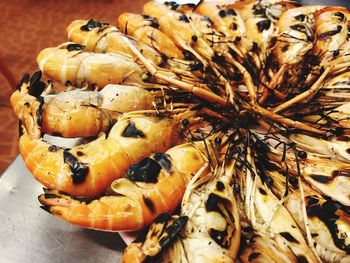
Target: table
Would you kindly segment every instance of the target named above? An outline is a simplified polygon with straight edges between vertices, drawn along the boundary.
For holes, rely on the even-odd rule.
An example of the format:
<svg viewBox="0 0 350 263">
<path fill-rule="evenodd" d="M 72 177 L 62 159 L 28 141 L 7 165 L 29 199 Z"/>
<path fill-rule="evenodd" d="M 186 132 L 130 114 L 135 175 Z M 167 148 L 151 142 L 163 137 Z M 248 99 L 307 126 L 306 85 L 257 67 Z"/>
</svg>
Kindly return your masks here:
<svg viewBox="0 0 350 263">
<path fill-rule="evenodd" d="M 117 233 L 95 231 L 81 228 L 70 224 L 51 215 L 45 211 L 39 208 L 40 204 L 36 197 L 43 193 L 42 187 L 31 175 L 25 166 L 22 159 L 19 155 L 0 177 L 0 262 L 5 263 L 13 263 L 34 262 L 38 263 L 81 262 L 87 263 L 106 262 L 119 262 L 121 254 L 125 247 L 124 242 Z"/>
</svg>

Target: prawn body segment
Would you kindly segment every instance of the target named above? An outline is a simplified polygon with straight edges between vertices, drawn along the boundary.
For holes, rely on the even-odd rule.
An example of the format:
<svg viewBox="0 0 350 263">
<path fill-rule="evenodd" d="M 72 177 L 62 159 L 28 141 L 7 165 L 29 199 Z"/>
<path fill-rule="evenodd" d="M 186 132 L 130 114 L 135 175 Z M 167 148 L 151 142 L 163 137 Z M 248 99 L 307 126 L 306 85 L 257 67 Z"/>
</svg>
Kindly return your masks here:
<svg viewBox="0 0 350 263">
<path fill-rule="evenodd" d="M 95 84 L 101 89 L 108 84 L 125 84 L 141 86 L 145 77 L 144 72 L 140 66 L 130 58 L 122 55 L 109 53 L 104 54 L 84 52 L 84 46 L 72 43 L 66 43 L 54 48 L 47 48 L 40 52 L 37 58 L 38 65 L 42 72 L 48 77 L 63 83 L 69 81 L 74 84 L 81 85 L 85 83 L 90 84 Z"/>
</svg>

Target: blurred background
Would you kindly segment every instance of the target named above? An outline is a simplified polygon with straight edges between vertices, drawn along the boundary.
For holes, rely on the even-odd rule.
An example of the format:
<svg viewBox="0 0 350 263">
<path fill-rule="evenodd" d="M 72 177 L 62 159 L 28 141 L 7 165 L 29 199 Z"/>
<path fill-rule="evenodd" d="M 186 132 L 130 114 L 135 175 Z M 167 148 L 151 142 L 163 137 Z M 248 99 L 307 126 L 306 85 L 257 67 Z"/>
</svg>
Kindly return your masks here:
<svg viewBox="0 0 350 263">
<path fill-rule="evenodd" d="M 0 30 L 1 34 L 0 39 L 0 173 L 5 169 L 18 153 L 17 140 L 18 142 L 18 130 L 17 119 L 13 113 L 10 105 L 9 98 L 17 83 L 21 78 L 24 73 L 32 73 L 38 70 L 36 63 L 36 56 L 43 49 L 50 46 L 55 46 L 63 42 L 67 41 L 66 28 L 70 22 L 76 19 L 85 19 L 96 18 L 103 21 L 113 23 L 120 14 L 125 11 L 136 12 L 141 12 L 143 4 L 146 0 L 46 0 L 0 0 Z"/>
<path fill-rule="evenodd" d="M 1 34 L 0 39 L 0 173 L 5 169 L 18 153 L 18 149 L 17 145 L 18 135 L 17 120 L 10 107 L 9 98 L 17 83 L 21 78 L 24 73 L 32 73 L 37 70 L 36 57 L 40 50 L 46 47 L 55 46 L 62 42 L 67 41 L 65 28 L 70 22 L 76 19 L 87 19 L 94 18 L 112 23 L 114 22 L 119 14 L 125 11 L 136 12 L 141 12 L 143 3 L 147 0 L 44 0 L 0 0 L 0 30 Z M 310 4 L 326 4 L 350 6 L 350 0 L 337 1 L 321 0 L 307 0 L 303 3 Z M 183 3 L 188 0 L 180 0 Z"/>
</svg>

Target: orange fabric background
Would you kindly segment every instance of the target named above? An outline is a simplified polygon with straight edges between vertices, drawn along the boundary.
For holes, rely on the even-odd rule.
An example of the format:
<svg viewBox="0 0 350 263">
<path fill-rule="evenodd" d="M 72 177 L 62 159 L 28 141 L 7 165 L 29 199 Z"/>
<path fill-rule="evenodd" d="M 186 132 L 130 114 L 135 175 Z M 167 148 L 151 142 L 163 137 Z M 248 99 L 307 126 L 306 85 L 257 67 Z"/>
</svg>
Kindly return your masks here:
<svg viewBox="0 0 350 263">
<path fill-rule="evenodd" d="M 115 21 L 117 16 L 124 11 L 137 12 L 141 12 L 144 0 L 47 0 L 0 0 L 0 30 L 1 34 L 0 39 L 0 172 L 2 172 L 18 153 L 18 149 L 17 145 L 18 137 L 17 119 L 12 112 L 9 101 L 9 98 L 16 84 L 20 79 L 24 73 L 32 73 L 37 70 L 36 57 L 39 51 L 46 47 L 55 46 L 67 40 L 65 28 L 72 21 L 76 19 L 88 19 L 93 18 L 112 23 Z"/>
</svg>

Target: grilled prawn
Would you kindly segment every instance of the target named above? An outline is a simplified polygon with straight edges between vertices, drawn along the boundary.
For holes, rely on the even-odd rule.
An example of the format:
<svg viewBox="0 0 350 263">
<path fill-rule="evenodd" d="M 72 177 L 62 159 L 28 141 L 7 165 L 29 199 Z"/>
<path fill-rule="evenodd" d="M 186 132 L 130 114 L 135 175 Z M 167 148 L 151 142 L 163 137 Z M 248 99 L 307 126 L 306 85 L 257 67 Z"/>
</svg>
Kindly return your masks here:
<svg viewBox="0 0 350 263">
<path fill-rule="evenodd" d="M 89 143 L 77 146 L 71 149 L 65 149 L 51 145 L 40 138 L 32 138 L 27 132 L 26 128 L 22 126 L 22 134 L 19 140 L 19 146 L 20 152 L 26 165 L 36 179 L 47 187 L 59 190 L 77 196 L 93 196 L 104 192 L 111 182 L 124 174 L 129 166 L 139 161 L 153 152 L 163 151 L 177 143 L 179 136 L 179 130 L 178 125 L 180 120 L 169 117 L 158 115 L 152 112 L 134 112 L 123 114 L 118 121 L 109 132 L 108 136 L 102 135 L 95 140 Z"/>
<path fill-rule="evenodd" d="M 129 57 L 115 53 L 97 54 L 99 53 L 84 52 L 85 47 L 79 44 L 68 42 L 53 48 L 47 48 L 41 51 L 37 58 L 37 62 L 41 71 L 48 77 L 63 83 L 69 82 L 77 85 L 81 85 L 85 83 L 97 85 L 100 89 L 109 84 L 126 84 L 140 86 L 145 86 L 144 81 L 147 77 L 145 73 L 141 67 Z"/>
<path fill-rule="evenodd" d="M 263 175 L 260 169 L 266 165 L 264 158 L 262 154 L 258 154 L 255 159 L 250 148 L 246 148 L 247 157 L 246 170 L 246 178 L 241 178 L 243 189 L 242 195 L 243 199 L 242 202 L 244 213 L 243 221 L 252 227 L 254 233 L 248 233 L 250 241 L 246 245 L 241 256 L 242 262 L 279 262 L 283 261 L 288 262 L 317 262 L 317 258 L 306 242 L 302 233 L 298 227 L 292 216 L 268 187 L 266 183 L 261 179 Z M 261 151 L 261 142 L 257 142 L 258 151 Z M 261 155 L 263 159 L 259 160 Z M 275 252 L 270 254 L 271 250 Z"/>
<path fill-rule="evenodd" d="M 35 83 L 29 80 L 29 76 L 25 75 L 23 83 L 19 85 L 19 89 L 11 95 L 11 104 L 18 118 L 24 122 L 28 132 L 34 136 L 37 131 L 36 126 L 42 133 L 54 135 L 59 135 L 67 138 L 96 136 L 101 132 L 108 132 L 110 128 L 116 121 L 119 116 L 124 112 L 128 112 L 138 110 L 147 110 L 153 108 L 154 96 L 148 91 L 139 87 L 115 85 L 110 84 L 103 88 L 100 92 L 96 91 L 78 90 L 67 91 L 55 94 L 50 93 L 52 82 L 48 85 L 43 93 L 37 94 L 39 90 L 34 90 Z M 32 122 L 27 113 L 28 111 L 39 116 L 37 124 Z M 39 83 L 41 71 L 33 75 Z"/>
<path fill-rule="evenodd" d="M 155 256 L 162 258 L 162 261 L 181 262 L 233 262 L 238 252 L 240 241 L 240 226 L 238 210 L 235 197 L 231 185 L 233 177 L 232 168 L 235 162 L 230 160 L 227 155 L 220 153 L 217 161 L 223 158 L 228 158 L 221 164 L 216 164 L 214 160 L 210 163 L 218 167 L 213 171 L 209 171 L 203 167 L 191 180 L 187 187 L 182 201 L 180 218 L 175 218 L 169 222 L 167 219 L 162 222 L 159 219 L 154 223 L 155 227 L 161 225 L 165 233 L 174 232 L 180 228 L 178 237 L 171 240 L 165 236 L 164 239 L 168 240 L 166 249 L 161 237 L 152 238 L 156 232 L 154 228 L 151 228 L 144 242 L 131 244 L 126 250 L 123 256 L 123 262 L 129 262 L 133 258 L 138 258 L 139 262 L 147 257 L 153 260 Z M 175 221 L 182 219 L 177 225 L 178 227 L 174 229 Z M 216 146 L 220 146 L 221 138 L 217 138 L 215 142 L 219 142 Z M 153 244 L 155 249 L 151 250 L 150 244 Z"/>
<path fill-rule="evenodd" d="M 118 28 L 110 24 L 95 20 L 92 19 L 88 21 L 86 20 L 75 20 L 67 27 L 67 31 L 69 40 L 75 43 L 85 46 L 85 51 L 91 52 L 102 53 L 118 53 L 125 56 L 129 56 L 133 59 L 138 59 L 135 55 L 130 49 L 123 39 L 125 36 L 120 32 Z M 156 65 L 157 65 L 163 62 L 161 55 L 155 50 L 141 42 L 137 42 L 136 44 L 139 48 L 143 50 L 144 56 Z"/>
<path fill-rule="evenodd" d="M 349 210 L 337 202 L 327 199 L 322 196 L 316 191 L 311 188 L 301 180 L 289 180 L 293 183 L 286 186 L 285 179 L 278 171 L 269 171 L 268 174 L 274 181 L 272 189 L 281 199 L 288 187 L 289 194 L 285 199 L 285 206 L 292 215 L 300 228 L 309 239 L 311 245 L 323 261 L 328 262 L 347 262 L 350 258 L 348 254 L 349 250 L 349 243 L 350 225 L 348 220 L 349 216 Z"/>
<path fill-rule="evenodd" d="M 204 165 L 205 161 L 195 145 L 188 143 L 173 147 L 164 153 L 157 153 L 140 161 L 129 167 L 126 173 L 126 177 L 115 180 L 111 185 L 111 194 L 89 202 L 65 195 L 54 190 L 47 190 L 45 194 L 39 197 L 40 202 L 45 205 L 45 209 L 51 213 L 71 223 L 80 225 L 84 227 L 109 231 L 132 230 L 139 230 L 150 224 L 159 215 L 166 212 L 170 213 L 174 211 L 180 203 L 187 184 L 191 177 Z M 204 145 L 198 145 L 200 149 Z"/>
</svg>

